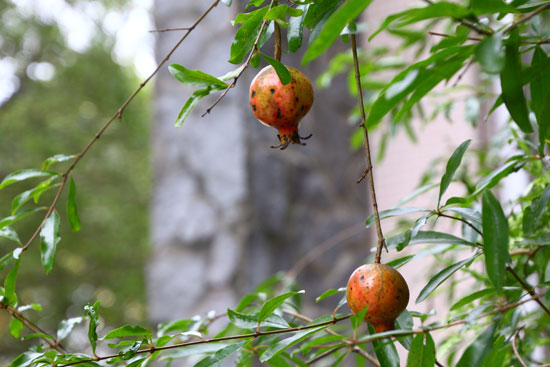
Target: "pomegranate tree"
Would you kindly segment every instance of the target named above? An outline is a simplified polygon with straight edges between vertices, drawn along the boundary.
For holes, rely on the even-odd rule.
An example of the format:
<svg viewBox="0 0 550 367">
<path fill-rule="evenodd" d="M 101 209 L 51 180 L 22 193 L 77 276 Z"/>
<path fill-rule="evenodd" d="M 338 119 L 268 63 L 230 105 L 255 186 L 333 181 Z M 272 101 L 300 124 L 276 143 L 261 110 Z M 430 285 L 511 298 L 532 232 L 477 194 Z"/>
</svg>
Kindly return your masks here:
<svg viewBox="0 0 550 367">
<path fill-rule="evenodd" d="M 294 67 L 286 66 L 291 76 L 291 81 L 283 86 L 275 70 L 272 66 L 267 66 L 260 71 L 252 81 L 249 92 L 251 108 L 256 118 L 263 124 L 274 128 L 278 130 L 278 137 L 280 141 L 278 148 L 284 149 L 291 143 L 304 145 L 300 139 L 308 139 L 299 136 L 298 131 L 298 124 L 311 108 L 314 98 L 312 85 L 308 78 L 302 73 Z"/>
</svg>

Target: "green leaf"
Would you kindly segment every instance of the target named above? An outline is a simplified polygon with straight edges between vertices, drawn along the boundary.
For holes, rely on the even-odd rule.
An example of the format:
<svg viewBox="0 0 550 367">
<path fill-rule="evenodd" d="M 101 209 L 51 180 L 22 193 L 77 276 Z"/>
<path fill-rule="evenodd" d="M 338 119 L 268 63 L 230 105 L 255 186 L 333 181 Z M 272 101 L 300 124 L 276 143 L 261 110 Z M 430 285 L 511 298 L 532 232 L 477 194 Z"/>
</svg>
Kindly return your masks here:
<svg viewBox="0 0 550 367">
<path fill-rule="evenodd" d="M 315 301 L 316 303 L 338 293 L 341 293 L 346 291 L 346 288 L 340 288 L 338 289 L 330 289 L 324 292 L 321 296 L 317 297 Z"/>
<path fill-rule="evenodd" d="M 393 14 L 387 17 L 379 28 L 369 37 L 369 41 L 373 39 L 378 34 L 390 25 L 395 22 L 397 27 L 401 27 L 424 20 L 435 18 L 463 18 L 469 15 L 469 10 L 458 4 L 444 1 L 438 1 L 440 2 L 430 4 L 429 6 L 417 8 L 411 8 L 399 13 Z"/>
<path fill-rule="evenodd" d="M 225 4 L 227 7 L 231 7 L 232 3 L 232 0 L 221 0 L 221 2 Z"/>
<path fill-rule="evenodd" d="M 476 185 L 476 189 L 471 196 L 475 196 L 487 189 L 489 189 L 493 187 L 501 181 L 505 177 L 506 177 L 513 172 L 515 172 L 522 168 L 525 162 L 519 161 L 511 161 L 498 168 L 485 177 Z"/>
<path fill-rule="evenodd" d="M 199 354 L 212 353 L 227 347 L 232 344 L 222 343 L 208 343 L 204 344 L 191 345 L 184 348 L 180 348 L 177 350 L 171 353 L 163 355 L 160 359 L 160 361 L 183 358 L 193 355 Z"/>
<path fill-rule="evenodd" d="M 410 312 L 405 309 L 398 317 L 395 321 L 395 325 L 396 329 L 407 330 L 412 330 L 414 323 Z M 413 338 L 410 334 L 405 336 L 395 338 L 402 344 L 405 349 L 410 350 Z"/>
<path fill-rule="evenodd" d="M 4 226 L 6 227 L 0 228 L 0 237 L 8 239 L 18 244 L 22 243 L 21 242 L 19 238 L 17 233 L 10 227 L 8 226 Z"/>
<path fill-rule="evenodd" d="M 505 56 L 505 64 L 500 76 L 502 94 L 502 98 L 512 118 L 525 133 L 531 133 L 533 130 L 529 119 L 527 105 L 522 86 L 523 86 L 521 71 L 522 68 L 519 50 L 519 34 L 517 28 L 510 33 L 510 38 L 506 41 Z"/>
<path fill-rule="evenodd" d="M 489 190 L 483 192 L 482 201 L 482 223 L 484 242 L 485 262 L 488 275 L 496 290 L 500 292 L 505 282 L 506 276 L 506 264 L 510 258 L 508 250 L 509 242 L 509 230 L 508 223 L 499 202 Z"/>
<path fill-rule="evenodd" d="M 144 336 L 148 338 L 152 338 L 152 332 L 142 327 L 135 325 L 126 325 L 119 328 L 113 330 L 106 334 L 103 339 L 107 340 L 110 339 L 127 337 L 132 336 Z"/>
<path fill-rule="evenodd" d="M 245 56 L 252 48 L 260 30 L 263 19 L 269 7 L 265 7 L 247 14 L 247 18 L 236 33 L 234 41 L 232 42 L 229 63 L 238 64 L 242 62 Z"/>
<path fill-rule="evenodd" d="M 456 171 L 460 165 L 464 154 L 468 147 L 471 142 L 470 138 L 459 145 L 459 147 L 453 152 L 452 156 L 448 160 L 445 173 L 441 179 L 440 188 L 437 207 L 440 207 L 441 198 L 449 186 L 453 178 Z"/>
<path fill-rule="evenodd" d="M 12 205 L 11 214 L 14 215 L 21 207 L 23 205 L 31 199 L 34 199 L 35 203 L 37 202 L 40 195 L 44 192 L 60 184 L 52 185 L 50 184 L 58 177 L 54 176 L 49 178 L 48 180 L 42 182 L 37 186 L 18 195 L 12 200 Z"/>
<path fill-rule="evenodd" d="M 62 320 L 59 325 L 58 327 L 57 334 L 57 339 L 60 341 L 64 339 L 70 334 L 74 327 L 74 326 L 79 324 L 83 321 L 83 317 L 76 317 L 65 320 Z"/>
<path fill-rule="evenodd" d="M 48 158 L 43 162 L 42 169 L 44 171 L 48 169 L 52 164 L 57 163 L 69 161 L 74 159 L 78 156 L 76 155 L 70 155 L 58 154 Z"/>
<path fill-rule="evenodd" d="M 94 354 L 96 349 L 98 336 L 97 335 L 97 328 L 99 324 L 97 311 L 100 302 L 96 301 L 93 306 L 89 304 L 83 308 L 85 309 L 89 318 L 88 338 Z"/>
<path fill-rule="evenodd" d="M 240 328 L 247 329 L 253 329 L 257 327 L 259 323 L 258 313 L 252 314 L 247 314 L 239 313 L 235 311 L 228 309 L 227 312 L 228 317 L 235 326 Z M 288 328 L 291 326 L 283 318 L 274 314 L 270 314 L 266 319 L 261 322 L 261 325 L 266 327 L 283 328 Z"/>
<path fill-rule="evenodd" d="M 395 206 L 398 207 L 410 201 L 428 191 L 438 186 L 440 186 L 436 183 L 429 183 L 418 188 L 410 194 L 400 200 Z"/>
<path fill-rule="evenodd" d="M 458 362 L 456 366 L 459 367 L 465 367 L 480 366 L 484 358 L 491 352 L 493 344 L 494 334 L 500 320 L 498 319 L 490 326 L 467 348 Z"/>
<path fill-rule="evenodd" d="M 249 341 L 245 341 L 231 344 L 217 351 L 211 356 L 205 358 L 198 362 L 194 367 L 218 367 L 221 363 L 224 360 L 230 356 L 237 351 L 243 348 L 243 346 Z"/>
<path fill-rule="evenodd" d="M 303 330 L 296 333 L 291 337 L 282 340 L 276 343 L 271 345 L 260 357 L 260 362 L 264 363 L 268 361 L 275 356 L 287 349 L 293 346 L 312 335 L 324 329 L 330 325 L 322 326 L 310 329 Z"/>
<path fill-rule="evenodd" d="M 61 239 L 59 235 L 59 217 L 58 212 L 54 210 L 51 214 L 45 221 L 40 232 L 41 246 L 41 258 L 42 264 L 45 269 L 47 274 L 52 270 L 54 262 L 56 250 L 57 245 Z"/>
<path fill-rule="evenodd" d="M 529 206 L 524 210 L 523 223 L 522 227 L 525 235 L 529 236 L 540 228 L 542 224 L 542 216 L 545 210 L 547 209 L 550 198 L 550 183 L 545 189 L 540 197 L 535 198 Z"/>
<path fill-rule="evenodd" d="M 292 8 L 285 4 L 281 4 L 273 7 L 267 13 L 263 19 L 276 21 L 281 27 L 288 27 L 289 24 L 287 23 L 286 18 L 287 14 L 291 16 L 299 16 L 303 14 L 302 10 Z"/>
<path fill-rule="evenodd" d="M 407 361 L 407 367 L 433 367 L 435 364 L 435 346 L 434 342 L 429 333 L 424 334 L 417 334 L 412 342 Z M 424 345 L 424 338 L 426 338 L 426 342 Z"/>
<path fill-rule="evenodd" d="M 218 78 L 211 75 L 205 73 L 199 70 L 192 70 L 188 69 L 181 65 L 177 64 L 170 64 L 169 69 L 170 73 L 179 81 L 184 84 L 191 86 L 198 87 L 207 87 L 214 86 L 225 89 L 229 85 Z"/>
<path fill-rule="evenodd" d="M 413 259 L 415 258 L 415 255 L 410 255 L 395 259 L 385 264 L 392 267 L 395 269 L 397 269 L 402 266 L 408 263 Z"/>
<path fill-rule="evenodd" d="M 474 51 L 474 45 L 466 45 L 447 48 L 436 53 L 427 58 L 408 67 L 395 76 L 380 93 L 371 108 L 366 124 L 369 129 L 376 127 L 387 113 L 395 107 L 420 85 L 422 85 L 414 99 L 410 100 L 409 104 L 424 94 L 431 89 L 432 82 L 439 77 L 439 73 L 435 71 L 435 67 L 444 67 L 450 60 L 452 65 L 456 66 L 460 59 L 466 60 Z M 445 68 L 444 71 L 445 76 L 448 76 L 452 70 Z M 428 82 L 422 83 L 425 78 L 429 78 Z"/>
<path fill-rule="evenodd" d="M 80 219 L 78 215 L 76 203 L 76 186 L 73 179 L 72 174 L 69 183 L 69 187 L 67 203 L 67 218 L 72 230 L 77 233 L 81 228 L 81 223 Z"/>
<path fill-rule="evenodd" d="M 472 257 L 461 261 L 446 268 L 442 270 L 430 279 L 425 287 L 420 291 L 419 295 L 416 300 L 417 304 L 423 301 L 431 295 L 435 290 L 440 285 L 457 271 L 466 265 L 470 263 L 480 255 L 478 253 Z"/>
<path fill-rule="evenodd" d="M 373 340 L 372 343 L 374 350 L 379 362 L 381 367 L 400 367 L 400 360 L 395 346 L 391 338 L 387 338 L 385 339 Z M 368 327 L 371 334 L 374 334 L 374 329 L 369 323 Z M 378 335 L 383 334 L 382 332 Z"/>
<path fill-rule="evenodd" d="M 475 247 L 475 244 L 458 237 L 446 233 L 434 231 L 419 231 L 416 236 L 411 238 L 408 244 L 410 245 L 423 244 L 453 244 L 471 246 Z M 398 244 L 402 242 L 405 236 L 406 235 L 402 234 L 388 238 L 386 242 L 389 249 L 396 248 Z"/>
<path fill-rule="evenodd" d="M 413 106 L 417 103 L 442 81 L 444 80 L 448 80 L 461 69 L 466 59 L 470 57 L 473 50 L 469 48 L 467 52 L 458 54 L 451 57 L 444 62 L 436 64 L 426 68 L 421 78 L 418 78 L 415 87 L 414 91 L 409 99 L 405 102 L 400 110 L 394 117 L 394 121 L 400 121 L 410 110 Z"/>
<path fill-rule="evenodd" d="M 546 102 L 550 100 L 550 68 L 546 67 L 550 64 L 550 59 L 546 54 L 541 47 L 537 47 L 534 51 L 531 66 L 534 68 L 542 70 L 538 77 L 533 79 L 530 83 L 530 88 L 531 106 L 536 117 L 539 128 L 539 140 L 541 143 L 542 152 L 545 145 L 545 141 L 550 138 L 550 105 Z"/>
<path fill-rule="evenodd" d="M 10 271 L 6 277 L 4 281 L 4 297 L 7 301 L 7 304 L 12 304 L 15 299 L 15 290 L 16 284 L 19 265 L 20 259 L 17 259 L 13 267 Z"/>
<path fill-rule="evenodd" d="M 270 64 L 272 65 L 276 72 L 282 84 L 284 85 L 288 84 L 291 80 L 291 75 L 286 66 L 277 60 L 265 54 L 260 52 L 259 54 Z"/>
<path fill-rule="evenodd" d="M 289 27 L 287 30 L 287 40 L 289 52 L 296 52 L 302 45 L 304 21 L 309 5 L 300 5 L 296 7 L 296 9 L 302 10 L 302 15 L 295 17 L 291 17 L 289 21 Z"/>
<path fill-rule="evenodd" d="M 27 216 L 35 213 L 41 211 L 48 209 L 44 207 L 38 207 L 40 208 L 27 209 L 8 217 L 6 217 L 0 220 L 0 228 L 2 228 L 20 220 Z"/>
<path fill-rule="evenodd" d="M 318 57 L 330 47 L 339 36 L 341 32 L 346 26 L 349 23 L 359 16 L 363 11 L 373 0 L 346 0 L 327 20 L 317 36 L 311 42 L 302 60 L 302 65 L 306 65 L 311 61 Z"/>
<path fill-rule="evenodd" d="M 41 177 L 48 177 L 53 176 L 58 174 L 54 172 L 46 171 L 35 169 L 23 169 L 25 170 L 20 170 L 13 172 L 6 176 L 0 184 L 0 189 L 1 189 L 14 183 L 22 181 L 29 179 Z"/>
<path fill-rule="evenodd" d="M 351 315 L 350 320 L 353 330 L 356 331 L 361 325 L 361 324 L 364 320 L 368 309 L 368 305 L 367 305 L 357 314 L 355 314 Z"/>
<path fill-rule="evenodd" d="M 429 212 L 429 210 L 421 208 L 411 207 L 406 207 L 402 208 L 396 208 L 385 210 L 379 212 L 380 219 L 390 218 L 391 217 L 404 215 L 413 213 L 422 212 Z M 370 215 L 366 221 L 366 228 L 370 227 L 374 222 L 374 215 Z"/>
<path fill-rule="evenodd" d="M 453 305 L 451 307 L 448 311 L 452 311 L 457 310 L 466 305 L 470 304 L 474 301 L 482 297 L 491 294 L 495 293 L 495 289 L 491 288 L 488 289 L 485 289 L 475 292 L 464 297 L 458 301 Z"/>
<path fill-rule="evenodd" d="M 196 90 L 186 102 L 179 113 L 175 122 L 175 127 L 178 128 L 182 127 L 184 122 L 196 106 L 201 99 L 207 96 L 218 89 L 211 87 L 204 89 Z"/>
<path fill-rule="evenodd" d="M 15 338 L 20 338 L 21 334 L 21 332 L 24 326 L 22 322 L 15 318 L 12 318 L 9 325 L 10 334 Z"/>
<path fill-rule="evenodd" d="M 471 0 L 470 5 L 472 9 L 476 15 L 490 14 L 502 12 L 507 13 L 516 12 L 515 8 L 501 0 Z"/>
<path fill-rule="evenodd" d="M 496 33 L 485 38 L 476 45 L 475 55 L 484 72 L 491 74 L 499 74 L 503 69 L 505 61 L 505 56 L 502 38 L 502 33 Z"/>
<path fill-rule="evenodd" d="M 306 293 L 302 290 L 297 292 L 288 292 L 280 295 L 271 299 L 264 304 L 260 310 L 258 316 L 259 322 L 262 322 L 287 300 L 289 298 L 296 295 Z"/>
</svg>

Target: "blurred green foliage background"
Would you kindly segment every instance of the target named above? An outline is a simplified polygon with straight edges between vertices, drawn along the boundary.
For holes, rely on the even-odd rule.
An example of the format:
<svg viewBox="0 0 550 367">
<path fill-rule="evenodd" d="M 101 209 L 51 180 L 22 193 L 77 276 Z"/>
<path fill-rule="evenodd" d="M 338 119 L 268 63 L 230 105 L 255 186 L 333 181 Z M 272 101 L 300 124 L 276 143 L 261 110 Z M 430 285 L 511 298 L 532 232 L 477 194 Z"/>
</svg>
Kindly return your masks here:
<svg viewBox="0 0 550 367">
<path fill-rule="evenodd" d="M 146 318 L 144 268 L 148 246 L 148 201 L 150 186 L 149 151 L 149 91 L 147 87 L 125 111 L 121 120 L 114 123 L 79 164 L 74 173 L 77 190 L 77 202 L 82 223 L 81 233 L 75 235 L 63 218 L 60 230 L 63 239 L 59 244 L 53 271 L 46 277 L 40 263 L 39 240 L 35 240 L 20 271 L 17 287 L 21 304 L 41 303 L 45 310 L 41 312 L 34 312 L 32 318 L 48 331 L 54 332 L 62 319 L 83 315 L 83 305 L 101 300 L 101 314 L 106 324 L 143 323 Z M 57 154 L 75 154 L 80 151 L 137 86 L 140 81 L 132 69 L 113 62 L 114 39 L 97 23 L 90 43 L 85 49 L 77 51 L 69 47 L 66 35 L 56 21 L 42 17 L 38 14 L 21 12 L 16 2 L 0 1 L 0 71 L 11 65 L 11 81 L 3 86 L 15 85 L 13 94 L 0 102 L 0 178 L 17 169 L 38 168 L 47 157 Z M 0 355 L 7 351 L 12 357 L 27 346 L 11 337 L 8 328 L 10 318 L 7 313 L 0 313 Z M 0 192 L 0 219 L 10 215 L 12 198 L 37 184 L 37 180 L 13 185 Z M 13 225 L 24 243 L 28 240 L 44 215 L 41 211 Z M 126 7 L 124 0 L 100 3 L 105 9 Z M 39 203 L 48 206 L 55 195 L 52 190 L 42 196 Z M 0 239 L 1 255 L 13 249 L 13 243 Z M 57 207 L 64 219 L 66 189 Z M 60 172 L 65 168 L 64 163 L 57 163 L 50 168 Z M 46 65 L 46 77 L 37 73 L 37 68 Z M 75 8 L 87 2 L 72 1 L 70 5 Z"/>
</svg>

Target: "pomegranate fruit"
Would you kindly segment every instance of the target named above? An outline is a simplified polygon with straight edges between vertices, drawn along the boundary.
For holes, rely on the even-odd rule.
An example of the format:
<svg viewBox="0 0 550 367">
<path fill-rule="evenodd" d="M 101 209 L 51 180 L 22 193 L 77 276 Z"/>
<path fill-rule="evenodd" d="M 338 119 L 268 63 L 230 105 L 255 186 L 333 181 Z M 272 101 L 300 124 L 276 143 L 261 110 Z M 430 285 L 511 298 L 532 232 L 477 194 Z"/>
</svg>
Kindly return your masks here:
<svg viewBox="0 0 550 367">
<path fill-rule="evenodd" d="M 284 149 L 291 143 L 304 145 L 300 139 L 306 139 L 310 136 L 304 138 L 299 136 L 298 131 L 298 124 L 311 108 L 314 99 L 312 86 L 310 81 L 305 75 L 295 68 L 286 66 L 291 76 L 291 81 L 285 85 L 282 84 L 275 70 L 272 66 L 267 66 L 256 75 L 251 84 L 249 92 L 251 108 L 256 118 L 263 124 L 274 128 L 278 130 L 278 137 L 280 141 L 280 145 L 273 148 L 279 148 Z"/>
<path fill-rule="evenodd" d="M 405 309 L 409 300 L 409 290 L 406 281 L 398 271 L 388 265 L 378 264 L 365 264 L 357 268 L 351 275 L 347 285 L 346 297 L 348 306 L 355 315 L 361 311 L 368 305 L 365 320 L 374 327 L 376 333 L 392 330 L 394 329 L 394 321 Z"/>
</svg>

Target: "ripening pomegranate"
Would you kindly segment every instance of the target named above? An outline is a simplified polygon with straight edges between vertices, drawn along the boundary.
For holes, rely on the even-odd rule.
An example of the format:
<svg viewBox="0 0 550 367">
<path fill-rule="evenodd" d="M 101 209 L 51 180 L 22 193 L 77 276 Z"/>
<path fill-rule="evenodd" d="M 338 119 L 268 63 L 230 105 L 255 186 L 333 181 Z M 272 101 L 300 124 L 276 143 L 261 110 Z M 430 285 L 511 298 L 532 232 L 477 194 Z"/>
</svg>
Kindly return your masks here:
<svg viewBox="0 0 550 367">
<path fill-rule="evenodd" d="M 376 333 L 393 330 L 395 320 L 405 309 L 409 300 L 409 290 L 405 280 L 398 271 L 388 265 L 378 264 L 363 264 L 353 272 L 348 282 L 346 295 L 348 306 L 355 315 L 368 306 L 365 320 L 373 326 Z"/>
<path fill-rule="evenodd" d="M 305 145 L 301 142 L 301 138 L 298 133 L 298 124 L 311 108 L 313 101 L 313 89 L 310 81 L 305 75 L 295 68 L 286 66 L 291 76 L 291 81 L 285 85 L 282 84 L 276 72 L 272 66 L 267 66 L 260 71 L 252 81 L 249 92 L 251 108 L 256 118 L 263 124 L 274 128 L 278 130 L 278 137 L 281 144 L 277 147 L 283 149 L 287 147 L 290 143 Z"/>
</svg>

